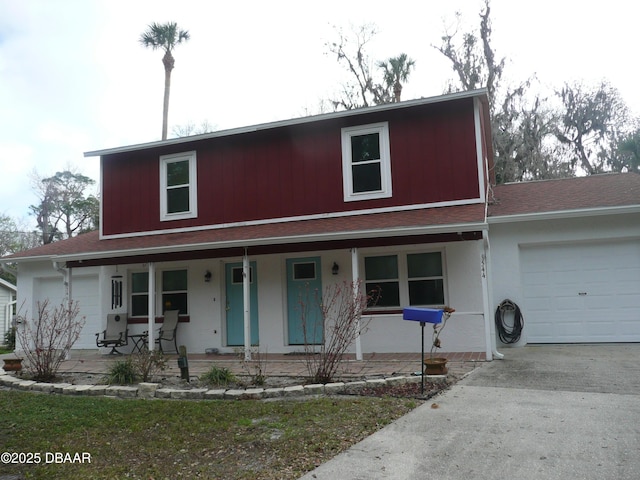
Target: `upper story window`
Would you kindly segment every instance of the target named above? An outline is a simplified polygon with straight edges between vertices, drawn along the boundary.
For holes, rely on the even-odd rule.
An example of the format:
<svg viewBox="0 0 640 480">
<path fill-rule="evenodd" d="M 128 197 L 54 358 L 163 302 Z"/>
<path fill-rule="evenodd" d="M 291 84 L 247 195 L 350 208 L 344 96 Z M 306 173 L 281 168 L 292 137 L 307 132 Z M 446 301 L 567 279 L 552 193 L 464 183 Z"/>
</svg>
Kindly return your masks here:
<svg viewBox="0 0 640 480">
<path fill-rule="evenodd" d="M 354 127 L 342 128 L 343 187 L 345 201 L 363 200 L 390 197 L 392 193 L 389 134 L 388 122 Z"/>
<path fill-rule="evenodd" d="M 197 214 L 197 188 L 196 165 L 196 151 L 160 156 L 160 203 L 161 221 L 189 218 L 195 218 Z"/>
</svg>

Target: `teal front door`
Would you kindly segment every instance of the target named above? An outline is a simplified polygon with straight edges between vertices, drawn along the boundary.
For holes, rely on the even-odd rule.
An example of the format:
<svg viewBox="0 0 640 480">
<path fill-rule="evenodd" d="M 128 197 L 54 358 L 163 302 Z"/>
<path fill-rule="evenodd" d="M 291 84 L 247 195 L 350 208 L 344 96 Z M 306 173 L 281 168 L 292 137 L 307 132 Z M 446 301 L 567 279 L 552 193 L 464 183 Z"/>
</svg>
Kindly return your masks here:
<svg viewBox="0 0 640 480">
<path fill-rule="evenodd" d="M 226 337 L 228 346 L 244 346 L 244 311 L 243 288 L 243 268 L 242 263 L 225 264 L 226 288 Z M 250 315 L 251 345 L 259 345 L 258 316 L 257 275 L 256 262 L 250 262 Z"/>
<path fill-rule="evenodd" d="M 324 335 L 323 326 L 323 321 L 320 308 L 320 304 L 322 293 L 321 264 L 319 256 L 318 257 L 302 258 L 288 259 L 286 263 L 287 273 L 288 331 L 288 341 L 289 345 L 322 344 Z"/>
</svg>

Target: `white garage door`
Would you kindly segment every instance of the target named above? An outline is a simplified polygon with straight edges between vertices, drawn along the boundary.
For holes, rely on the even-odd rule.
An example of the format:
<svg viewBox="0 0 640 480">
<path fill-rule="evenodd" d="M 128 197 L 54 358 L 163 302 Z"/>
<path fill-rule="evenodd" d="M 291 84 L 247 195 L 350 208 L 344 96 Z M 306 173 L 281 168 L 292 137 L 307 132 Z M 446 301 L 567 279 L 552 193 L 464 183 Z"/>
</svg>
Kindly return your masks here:
<svg viewBox="0 0 640 480">
<path fill-rule="evenodd" d="M 522 247 L 520 252 L 522 283 L 524 298 L 522 308 L 525 321 L 526 338 L 529 343 L 629 342 L 640 342 L 640 242 L 579 243 L 536 247 Z"/>
<path fill-rule="evenodd" d="M 78 340 L 73 347 L 75 349 L 96 349 L 95 334 L 104 328 L 101 324 L 99 316 L 98 295 L 98 277 L 94 275 L 87 276 L 73 275 L 72 282 L 72 296 L 74 300 L 78 301 L 80 310 L 79 318 L 85 316 L 85 324 Z M 48 298 L 51 306 L 56 307 L 60 305 L 64 296 L 64 289 L 62 276 L 55 278 L 46 278 L 37 280 L 36 282 L 34 295 L 36 300 L 43 300 Z"/>
</svg>

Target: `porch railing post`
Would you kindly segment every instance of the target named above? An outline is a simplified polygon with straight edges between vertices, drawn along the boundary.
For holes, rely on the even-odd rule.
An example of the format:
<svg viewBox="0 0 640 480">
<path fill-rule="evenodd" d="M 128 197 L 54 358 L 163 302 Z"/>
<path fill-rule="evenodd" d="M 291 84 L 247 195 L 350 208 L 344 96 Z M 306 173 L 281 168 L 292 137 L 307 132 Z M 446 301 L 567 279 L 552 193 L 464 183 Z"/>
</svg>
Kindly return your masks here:
<svg viewBox="0 0 640 480">
<path fill-rule="evenodd" d="M 251 280 L 249 259 L 246 248 L 243 260 L 243 297 L 244 319 L 244 355 L 245 361 L 251 361 L 251 328 L 250 319 L 251 321 L 250 312 L 250 282 Z"/>
<path fill-rule="evenodd" d="M 155 305 L 155 264 L 151 261 L 148 265 L 148 350 L 153 352 L 155 343 L 154 338 Z"/>
<path fill-rule="evenodd" d="M 361 294 L 359 287 L 359 276 L 358 253 L 358 248 L 352 248 L 351 251 L 352 277 L 352 281 L 354 297 L 353 300 L 354 302 L 358 302 L 361 300 L 357 297 Z M 356 356 L 356 360 L 363 360 L 363 355 L 361 343 L 360 330 L 360 319 L 358 319 L 356 327 L 357 329 L 357 333 L 355 339 Z"/>
</svg>

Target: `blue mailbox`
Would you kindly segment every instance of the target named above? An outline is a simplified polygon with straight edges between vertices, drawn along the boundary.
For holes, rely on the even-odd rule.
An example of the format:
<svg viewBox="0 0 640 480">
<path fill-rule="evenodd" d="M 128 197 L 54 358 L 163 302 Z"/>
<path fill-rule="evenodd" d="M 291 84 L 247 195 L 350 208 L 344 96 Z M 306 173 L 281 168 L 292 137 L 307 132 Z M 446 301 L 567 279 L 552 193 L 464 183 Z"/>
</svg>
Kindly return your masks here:
<svg viewBox="0 0 640 480">
<path fill-rule="evenodd" d="M 415 307 L 407 307 L 403 309 L 403 319 L 405 320 L 430 323 L 435 324 L 443 323 L 442 321 L 444 310 L 440 309 L 423 308 Z"/>
<path fill-rule="evenodd" d="M 422 334 L 422 352 L 421 359 L 424 359 L 424 332 L 425 324 L 428 323 L 434 324 L 434 329 L 436 324 L 442 323 L 443 319 L 444 310 L 440 309 L 436 309 L 415 307 L 407 307 L 403 309 L 403 320 L 415 321 L 420 323 Z M 424 394 L 424 374 L 421 360 L 421 393 Z"/>
</svg>

